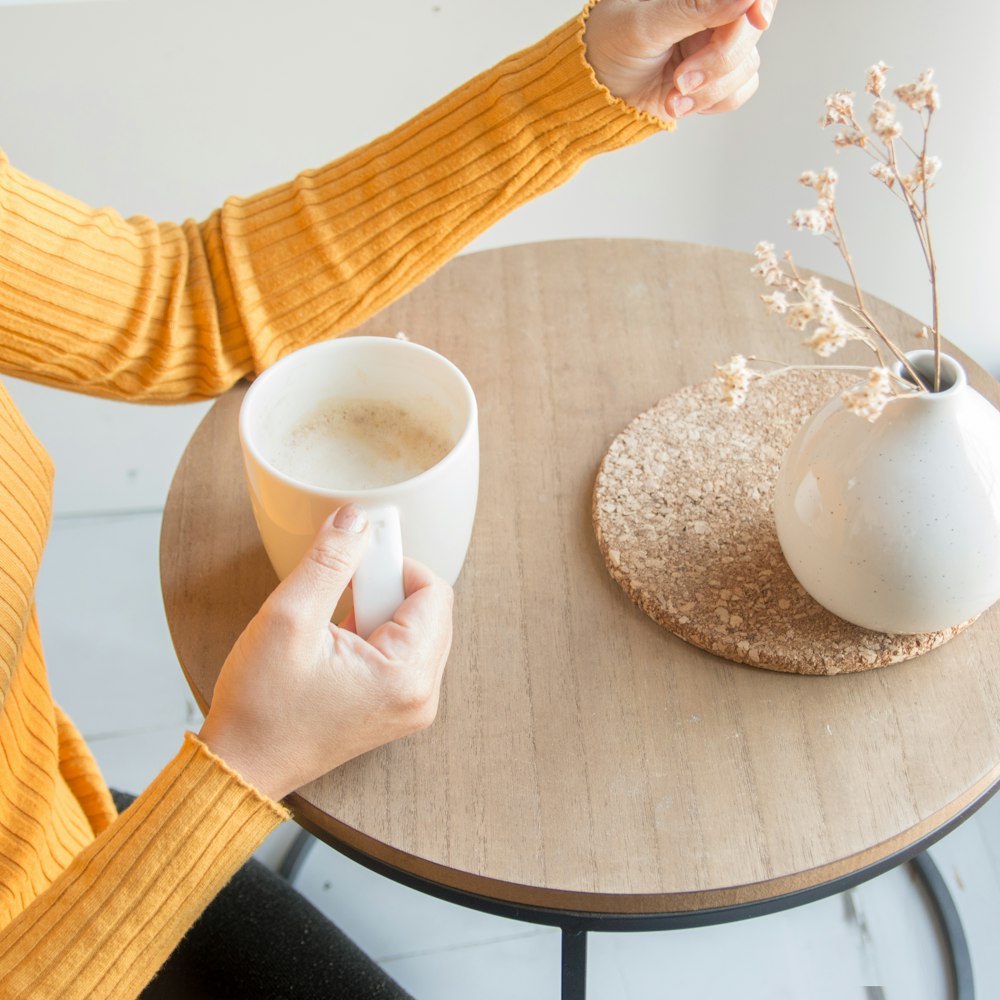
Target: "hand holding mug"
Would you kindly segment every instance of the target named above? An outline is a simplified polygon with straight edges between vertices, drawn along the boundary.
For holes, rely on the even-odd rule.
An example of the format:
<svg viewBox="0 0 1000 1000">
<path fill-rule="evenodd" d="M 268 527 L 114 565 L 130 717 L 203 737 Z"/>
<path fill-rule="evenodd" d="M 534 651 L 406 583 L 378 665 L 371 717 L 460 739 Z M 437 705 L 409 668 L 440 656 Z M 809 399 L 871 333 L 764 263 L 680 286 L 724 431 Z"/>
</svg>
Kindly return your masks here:
<svg viewBox="0 0 1000 1000">
<path fill-rule="evenodd" d="M 441 681 L 451 642 L 451 586 L 411 559 L 404 562 L 404 601 L 390 621 L 376 629 L 367 640 L 330 622 L 334 608 L 362 559 L 370 531 L 364 512 L 346 505 L 323 523 L 309 551 L 273 592 L 232 648 L 216 683 L 211 706 L 200 734 L 207 746 L 260 791 L 276 800 L 354 757 L 376 747 L 429 726 L 436 714 Z"/>
</svg>

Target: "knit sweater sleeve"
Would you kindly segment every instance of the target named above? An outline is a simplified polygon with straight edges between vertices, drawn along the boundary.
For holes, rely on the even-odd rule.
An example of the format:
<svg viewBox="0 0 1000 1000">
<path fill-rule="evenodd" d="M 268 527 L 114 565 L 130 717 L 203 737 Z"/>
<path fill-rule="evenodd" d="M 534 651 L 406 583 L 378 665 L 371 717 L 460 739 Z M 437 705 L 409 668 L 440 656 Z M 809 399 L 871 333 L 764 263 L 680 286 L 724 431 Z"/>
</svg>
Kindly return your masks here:
<svg viewBox="0 0 1000 1000">
<path fill-rule="evenodd" d="M 67 1000 L 99 997 L 114 1000 L 137 997 L 199 914 L 272 829 L 288 816 L 286 810 L 255 792 L 189 733 L 180 752 L 136 801 L 71 862 L 52 884 L 0 932 L 0 997 L 56 997 Z"/>
<path fill-rule="evenodd" d="M 349 330 L 428 276 L 486 228 L 519 205 L 570 178 L 588 158 L 673 126 L 628 107 L 596 82 L 583 51 L 586 11 L 536 44 L 504 60 L 403 125 L 347 156 L 251 197 L 230 199 L 204 222 L 175 225 L 89 207 L 21 174 L 0 155 L 0 368 L 13 375 L 106 397 L 165 402 L 209 397 L 299 346 Z"/>
</svg>

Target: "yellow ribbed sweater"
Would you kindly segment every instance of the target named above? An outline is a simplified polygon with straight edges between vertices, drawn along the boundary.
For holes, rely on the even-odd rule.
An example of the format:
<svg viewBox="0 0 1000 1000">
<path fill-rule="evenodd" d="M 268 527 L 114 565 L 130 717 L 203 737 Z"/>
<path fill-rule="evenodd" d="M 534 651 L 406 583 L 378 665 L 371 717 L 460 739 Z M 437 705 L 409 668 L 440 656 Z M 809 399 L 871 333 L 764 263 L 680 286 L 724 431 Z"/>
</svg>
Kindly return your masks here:
<svg viewBox="0 0 1000 1000">
<path fill-rule="evenodd" d="M 583 56 L 584 13 L 532 47 L 501 62 L 397 130 L 339 160 L 251 198 L 233 198 L 205 221 L 174 226 L 90 208 L 21 174 L 0 154 L 0 371 L 94 395 L 151 402 L 184 401 L 212 396 L 299 346 L 348 330 L 416 284 L 502 215 L 571 176 L 586 159 L 670 126 L 624 106 L 596 82 Z M 207 903 L 287 813 L 243 782 L 189 733 L 175 758 L 120 818 L 92 756 L 50 694 L 34 608 L 35 582 L 50 520 L 52 469 L 47 456 L 0 387 L 0 996 L 25 998 L 132 997 L 139 993 Z"/>
</svg>

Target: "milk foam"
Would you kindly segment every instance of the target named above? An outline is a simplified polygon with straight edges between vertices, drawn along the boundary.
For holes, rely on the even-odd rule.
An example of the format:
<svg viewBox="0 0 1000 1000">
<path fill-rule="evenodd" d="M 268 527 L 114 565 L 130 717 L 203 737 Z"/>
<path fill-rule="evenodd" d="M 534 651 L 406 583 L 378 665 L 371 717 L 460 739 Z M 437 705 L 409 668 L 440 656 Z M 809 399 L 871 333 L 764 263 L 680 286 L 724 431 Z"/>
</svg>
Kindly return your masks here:
<svg viewBox="0 0 1000 1000">
<path fill-rule="evenodd" d="M 268 462 L 290 477 L 315 487 L 346 491 L 366 490 L 399 483 L 426 471 L 447 455 L 454 443 L 443 422 L 433 413 L 415 410 L 391 401 L 335 398 L 323 402 L 307 413 L 285 433 L 265 435 L 260 445 Z"/>
</svg>

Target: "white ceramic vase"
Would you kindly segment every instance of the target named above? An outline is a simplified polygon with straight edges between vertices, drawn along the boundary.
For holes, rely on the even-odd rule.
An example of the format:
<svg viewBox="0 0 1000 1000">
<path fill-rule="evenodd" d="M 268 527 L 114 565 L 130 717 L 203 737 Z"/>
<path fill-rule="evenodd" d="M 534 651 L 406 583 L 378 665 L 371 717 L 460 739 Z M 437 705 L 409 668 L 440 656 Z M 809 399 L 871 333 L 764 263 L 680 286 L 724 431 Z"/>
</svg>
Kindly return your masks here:
<svg viewBox="0 0 1000 1000">
<path fill-rule="evenodd" d="M 874 423 L 849 412 L 838 395 L 818 411 L 799 432 L 784 457 L 774 493 L 774 515 L 780 546 L 797 580 L 816 601 L 840 617 L 865 628 L 888 633 L 921 633 L 957 626 L 984 611 L 1000 598 L 1000 412 L 969 385 L 963 368 L 953 358 L 942 356 L 942 391 L 921 393 L 891 401 Z M 914 351 L 906 357 L 921 374 L 933 373 L 933 351 Z"/>
</svg>

